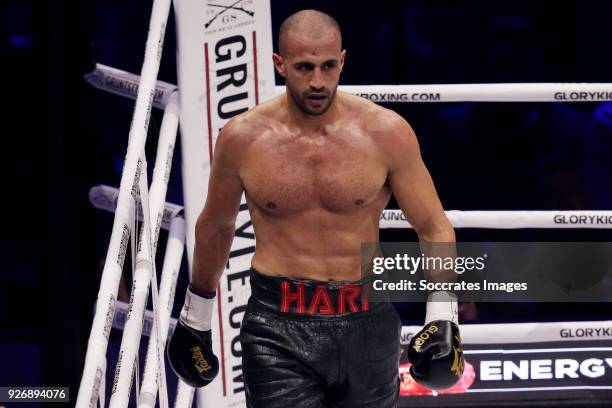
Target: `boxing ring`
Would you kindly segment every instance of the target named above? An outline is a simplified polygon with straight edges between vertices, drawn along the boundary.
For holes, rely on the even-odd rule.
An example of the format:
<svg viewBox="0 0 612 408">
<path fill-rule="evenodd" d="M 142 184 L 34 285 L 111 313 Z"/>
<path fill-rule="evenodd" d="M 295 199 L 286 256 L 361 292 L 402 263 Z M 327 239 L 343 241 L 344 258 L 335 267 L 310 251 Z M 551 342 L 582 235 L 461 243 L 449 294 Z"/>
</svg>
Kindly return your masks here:
<svg viewBox="0 0 612 408">
<path fill-rule="evenodd" d="M 170 5 L 170 0 L 155 0 L 141 76 L 101 65 L 87 77 L 88 82 L 97 88 L 135 99 L 136 105 L 119 189 L 107 186 L 95 186 L 90 192 L 90 201 L 98 208 L 115 213 L 110 242 L 101 281 L 83 374 L 76 404 L 80 407 L 106 405 L 106 355 L 112 328 L 124 330 L 108 405 L 117 407 L 128 407 L 133 384 L 138 407 L 154 407 L 158 398 L 160 407 L 170 406 L 163 352 L 168 333 L 176 323 L 171 314 L 178 273 L 186 243 L 184 210 L 179 206 L 165 202 L 166 193 L 179 120 L 183 120 L 179 106 L 179 91 L 176 85 L 157 81 L 165 28 Z M 513 403 L 534 404 L 538 398 L 557 398 L 561 395 L 565 403 L 612 401 L 612 321 L 597 322 L 529 323 L 495 325 L 461 325 L 468 368 L 459 384 L 450 390 L 438 394 L 415 386 L 407 376 L 405 361 L 399 367 L 402 382 L 400 406 L 417 403 L 423 406 L 450 405 L 479 405 Z M 339 89 L 379 102 L 433 103 L 440 102 L 542 102 L 612 100 L 612 84 L 578 84 L 543 83 L 533 84 L 388 85 L 370 86 L 340 86 Z M 452 211 L 446 213 L 454 228 L 591 228 L 608 229 L 612 227 L 612 211 Z M 147 179 L 147 162 L 144 149 L 152 106 L 165 110 L 150 188 Z M 133 278 L 130 300 L 127 304 L 117 301 L 117 292 L 128 247 L 131 251 Z M 380 228 L 411 228 L 399 210 L 385 210 L 381 217 Z M 159 286 L 155 262 L 159 233 L 163 228 L 169 231 Z M 174 405 L 180 407 L 191 406 L 195 391 L 179 381 Z M 142 379 L 138 372 L 139 349 L 142 336 L 150 336 Z M 403 327 L 401 344 L 406 344 L 417 327 Z M 235 346 L 229 338 L 221 341 L 220 348 Z M 149 291 L 152 297 L 152 312 L 146 309 Z M 228 375 L 222 365 L 221 381 Z M 247 222 L 239 219 L 243 227 L 248 228 Z M 282 92 L 284 87 L 276 87 L 275 92 Z"/>
</svg>

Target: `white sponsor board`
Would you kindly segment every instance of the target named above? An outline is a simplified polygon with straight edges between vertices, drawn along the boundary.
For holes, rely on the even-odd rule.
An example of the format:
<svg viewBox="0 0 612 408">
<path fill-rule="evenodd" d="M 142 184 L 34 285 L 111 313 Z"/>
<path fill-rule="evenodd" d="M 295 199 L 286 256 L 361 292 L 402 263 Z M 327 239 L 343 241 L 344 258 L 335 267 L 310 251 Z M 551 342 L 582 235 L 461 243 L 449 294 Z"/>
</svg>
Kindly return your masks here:
<svg viewBox="0 0 612 408">
<path fill-rule="evenodd" d="M 274 75 L 271 57 L 272 53 L 271 13 L 269 0 L 182 0 L 174 2 L 177 25 L 177 43 L 178 83 L 181 99 L 181 134 L 183 166 L 183 178 L 188 258 L 191 266 L 193 254 L 195 221 L 205 202 L 213 149 L 219 130 L 234 116 L 274 95 Z M 235 407 L 244 405 L 244 383 L 242 377 L 240 344 L 238 338 L 241 318 L 249 295 L 248 272 L 254 248 L 254 237 L 244 197 L 236 226 L 237 231 L 227 269 L 220 282 L 217 312 L 213 319 L 213 344 L 221 360 L 220 376 L 205 389 L 200 400 L 208 407 Z"/>
</svg>

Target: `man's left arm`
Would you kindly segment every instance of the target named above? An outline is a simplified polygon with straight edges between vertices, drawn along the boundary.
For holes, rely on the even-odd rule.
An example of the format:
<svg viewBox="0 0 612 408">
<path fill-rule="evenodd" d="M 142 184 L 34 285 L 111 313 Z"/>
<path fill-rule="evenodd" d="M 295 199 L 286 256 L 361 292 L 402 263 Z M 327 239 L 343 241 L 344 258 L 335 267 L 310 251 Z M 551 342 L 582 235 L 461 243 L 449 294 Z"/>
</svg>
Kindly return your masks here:
<svg viewBox="0 0 612 408">
<path fill-rule="evenodd" d="M 455 235 L 454 230 L 445 214 L 431 177 L 422 159 L 416 135 L 409 124 L 397 114 L 390 113 L 388 134 L 380 138 L 388 161 L 388 181 L 392 191 L 403 213 L 416 232 L 427 256 L 436 257 L 455 256 Z M 430 388 L 440 390 L 452 387 L 462 375 L 464 363 L 459 333 L 456 298 L 449 292 L 436 292 L 429 294 L 424 328 L 412 338 L 409 348 L 409 358 L 412 364 L 410 372 L 416 381 Z M 454 271 L 428 271 L 428 281 L 453 281 L 455 277 Z"/>
<path fill-rule="evenodd" d="M 422 159 L 416 135 L 409 124 L 397 114 L 389 111 L 389 119 L 390 127 L 387 134 L 381 138 L 387 159 L 388 171 L 388 180 L 392 191 L 404 215 L 416 232 L 421 244 L 421 249 L 426 256 L 443 258 L 456 256 L 455 245 L 455 232 L 445 213 L 430 175 Z M 456 280 L 456 275 L 453 270 L 437 269 L 425 270 L 425 277 L 431 282 L 452 282 Z M 448 316 L 447 319 L 457 322 L 456 316 Z M 425 324 L 432 320 L 428 317 Z"/>
<path fill-rule="evenodd" d="M 388 163 L 388 179 L 392 191 L 402 211 L 418 235 L 420 241 L 428 243 L 439 242 L 455 242 L 454 230 L 445 214 L 431 177 L 422 159 L 417 138 L 411 127 L 402 117 L 392 117 L 389 134 L 382 138 L 386 148 Z"/>
</svg>

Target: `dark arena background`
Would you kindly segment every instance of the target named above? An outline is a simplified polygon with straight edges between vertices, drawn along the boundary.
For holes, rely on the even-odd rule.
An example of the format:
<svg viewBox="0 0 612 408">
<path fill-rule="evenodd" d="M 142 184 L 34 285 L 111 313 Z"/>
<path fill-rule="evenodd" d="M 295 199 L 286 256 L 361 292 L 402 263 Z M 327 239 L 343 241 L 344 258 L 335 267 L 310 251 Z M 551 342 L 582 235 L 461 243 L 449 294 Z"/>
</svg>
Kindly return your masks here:
<svg viewBox="0 0 612 408">
<path fill-rule="evenodd" d="M 101 273 L 111 232 L 112 215 L 93 208 L 88 199 L 89 188 L 101 184 L 118 187 L 125 155 L 134 101 L 97 90 L 85 83 L 84 76 L 100 63 L 134 73 L 140 73 L 152 1 L 133 0 L 63 1 L 3 0 L 0 4 L 0 47 L 2 88 L 6 98 L 2 108 L 4 149 L 2 157 L 4 233 L 0 253 L 0 386 L 69 386 L 71 406 L 76 401 Z M 298 9 L 315 8 L 333 15 L 341 25 L 347 57 L 341 80 L 343 85 L 550 82 L 612 82 L 612 2 L 602 0 L 554 1 L 297 1 L 271 0 L 274 47 L 280 21 Z M 612 102 L 490 103 L 385 103 L 409 121 L 417 134 L 424 158 L 445 208 L 463 210 L 612 210 Z M 493 303 L 463 305 L 462 323 L 552 322 L 612 320 L 611 306 L 606 303 Z M 458 241 L 612 241 L 611 229 L 457 229 Z M 175 27 L 171 10 L 159 79 L 176 84 Z M 175 153 L 166 201 L 182 205 L 181 156 Z M 423 305 L 396 304 L 405 325 L 422 324 Z M 148 157 L 154 157 L 162 112 L 153 110 L 146 149 Z M 417 240 L 413 230 L 397 229 L 380 231 L 383 241 Z M 176 290 L 181 297 L 188 280 L 185 259 Z M 109 350 L 118 348 L 121 333 L 112 331 Z M 109 357 L 107 383 L 111 383 L 116 357 Z M 129 284 L 120 287 L 119 300 L 129 300 Z M 126 260 L 124 282 L 130 282 L 130 260 Z M 43 406 L 37 403 L 12 404 L 0 402 L 0 406 Z M 160 248 L 164 245 L 168 232 L 161 231 Z M 180 306 L 177 300 L 173 316 L 177 316 Z M 398 208 L 393 199 L 388 208 Z"/>
</svg>

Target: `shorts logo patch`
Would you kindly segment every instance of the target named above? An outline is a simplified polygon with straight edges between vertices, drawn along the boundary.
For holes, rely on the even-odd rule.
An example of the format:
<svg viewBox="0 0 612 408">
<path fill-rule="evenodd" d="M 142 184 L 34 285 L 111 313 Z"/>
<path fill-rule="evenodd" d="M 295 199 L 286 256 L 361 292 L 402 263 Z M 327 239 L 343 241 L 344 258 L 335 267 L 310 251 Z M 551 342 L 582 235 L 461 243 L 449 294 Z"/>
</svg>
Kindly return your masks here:
<svg viewBox="0 0 612 408">
<path fill-rule="evenodd" d="M 361 285 L 355 284 L 338 285 L 338 289 L 331 290 L 327 287 L 323 285 L 319 285 L 314 291 L 308 300 L 304 284 L 299 283 L 281 282 L 281 299 L 280 310 L 284 313 L 289 313 L 294 306 L 295 313 L 312 315 L 316 314 L 325 315 L 330 315 L 350 313 L 364 312 L 369 310 L 369 305 L 366 297 L 362 295 Z"/>
</svg>

